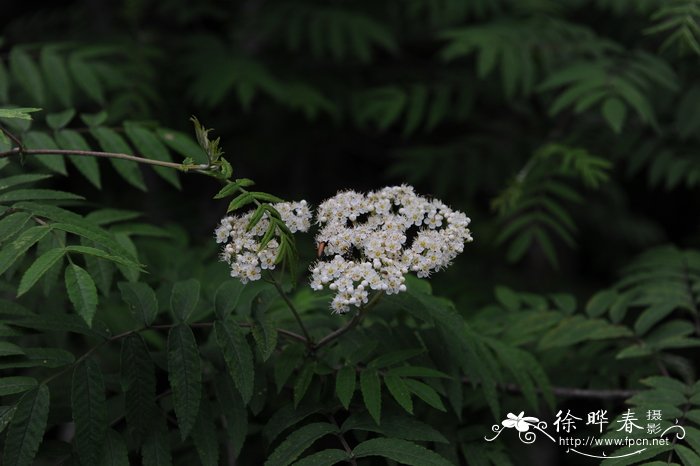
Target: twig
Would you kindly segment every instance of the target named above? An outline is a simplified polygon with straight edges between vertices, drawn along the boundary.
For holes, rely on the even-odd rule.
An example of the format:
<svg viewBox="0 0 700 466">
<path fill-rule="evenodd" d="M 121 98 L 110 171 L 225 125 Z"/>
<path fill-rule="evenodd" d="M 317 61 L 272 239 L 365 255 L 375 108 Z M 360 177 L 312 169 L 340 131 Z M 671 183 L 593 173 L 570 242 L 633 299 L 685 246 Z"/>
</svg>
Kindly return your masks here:
<svg viewBox="0 0 700 466">
<path fill-rule="evenodd" d="M 273 277 L 271 281 L 278 292 L 287 305 L 293 314 L 304 335 L 306 344 L 310 348 L 314 347 L 313 342 L 295 306 L 281 287 L 278 281 Z"/>
<path fill-rule="evenodd" d="M 328 334 L 316 343 L 313 348 L 318 349 L 336 339 L 356 326 L 362 319 L 367 311 L 373 307 L 379 300 L 381 296 L 381 292 L 377 292 L 371 299 L 366 306 L 360 307 L 355 315 L 346 325 Z"/>
<path fill-rule="evenodd" d="M 19 150 L 23 150 L 23 145 L 21 142 L 14 134 L 3 127 L 0 127 L 0 130 L 6 135 L 18 146 Z"/>
<path fill-rule="evenodd" d="M 157 160 L 121 153 L 94 151 L 79 150 L 43 149 L 28 149 L 15 148 L 0 153 L 0 158 L 9 157 L 22 154 L 27 155 L 72 155 L 93 157 L 122 159 L 144 164 L 167 167 L 185 171 L 192 169 L 203 170 L 210 168 L 208 164 L 187 165 L 171 162 Z"/>
</svg>

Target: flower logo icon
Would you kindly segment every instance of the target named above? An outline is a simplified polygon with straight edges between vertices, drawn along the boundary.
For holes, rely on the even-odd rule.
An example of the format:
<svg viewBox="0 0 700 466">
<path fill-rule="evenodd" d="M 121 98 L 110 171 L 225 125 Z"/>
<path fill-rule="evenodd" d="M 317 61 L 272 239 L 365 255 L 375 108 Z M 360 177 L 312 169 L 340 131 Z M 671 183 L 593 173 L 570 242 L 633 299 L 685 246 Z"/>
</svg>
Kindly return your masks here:
<svg viewBox="0 0 700 466">
<path fill-rule="evenodd" d="M 524 410 L 517 415 L 510 413 L 507 414 L 507 419 L 503 420 L 502 423 L 503 427 L 508 428 L 515 428 L 520 432 L 527 432 L 532 424 L 535 424 L 539 422 L 539 419 L 534 417 L 524 417 Z"/>
</svg>

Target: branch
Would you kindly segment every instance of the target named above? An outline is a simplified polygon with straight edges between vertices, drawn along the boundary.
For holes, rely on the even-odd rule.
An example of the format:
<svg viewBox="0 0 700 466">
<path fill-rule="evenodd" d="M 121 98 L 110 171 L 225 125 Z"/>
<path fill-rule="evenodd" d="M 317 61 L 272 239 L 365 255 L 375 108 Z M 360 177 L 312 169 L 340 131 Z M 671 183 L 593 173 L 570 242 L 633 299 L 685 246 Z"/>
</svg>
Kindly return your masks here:
<svg viewBox="0 0 700 466">
<path fill-rule="evenodd" d="M 292 302 L 281 287 L 278 281 L 273 277 L 271 281 L 278 292 L 278 293 L 283 299 L 293 314 L 302 331 L 304 335 L 303 340 L 309 348 L 313 348 L 314 346 L 313 342 L 296 308 Z"/>
<path fill-rule="evenodd" d="M 4 158 L 22 154 L 29 155 L 72 155 L 105 158 L 111 158 L 127 160 L 150 165 L 160 166 L 177 169 L 181 171 L 187 171 L 192 169 L 205 170 L 210 168 L 208 164 L 194 165 L 186 165 L 177 163 L 150 159 L 123 153 L 104 152 L 96 151 L 48 149 L 28 149 L 15 148 L 0 153 L 0 158 Z"/>
<path fill-rule="evenodd" d="M 356 326 L 362 319 L 367 311 L 373 307 L 379 300 L 382 294 L 381 292 L 377 292 L 368 303 L 366 306 L 362 306 L 348 323 L 344 326 L 328 334 L 316 343 L 313 347 L 313 349 L 318 349 L 336 339 Z"/>
</svg>

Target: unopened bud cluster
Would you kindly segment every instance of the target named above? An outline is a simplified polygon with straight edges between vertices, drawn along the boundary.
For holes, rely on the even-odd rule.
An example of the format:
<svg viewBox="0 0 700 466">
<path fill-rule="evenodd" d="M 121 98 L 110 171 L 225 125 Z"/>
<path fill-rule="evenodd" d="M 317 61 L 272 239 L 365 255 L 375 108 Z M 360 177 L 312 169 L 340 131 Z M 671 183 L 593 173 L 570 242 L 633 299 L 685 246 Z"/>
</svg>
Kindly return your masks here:
<svg viewBox="0 0 700 466">
<path fill-rule="evenodd" d="M 331 257 L 330 261 L 320 260 L 312 266 L 311 288 L 318 291 L 326 287 L 337 292 L 330 305 L 335 312 L 348 312 L 352 306 L 360 306 L 368 301 L 370 291 L 378 291 L 393 295 L 406 290 L 404 275 L 413 271 L 420 277 L 425 277 L 449 265 L 456 256 L 463 251 L 464 243 L 473 240 L 468 227 L 470 220 L 464 213 L 452 210 L 440 201 L 418 196 L 410 186 L 402 185 L 364 194 L 353 191 L 342 192 L 322 203 L 317 210 L 317 220 L 321 227 L 315 241 L 325 244 L 324 255 Z"/>
<path fill-rule="evenodd" d="M 216 242 L 225 244 L 220 258 L 231 265 L 231 276 L 237 278 L 243 283 L 260 279 L 262 271 L 266 269 L 271 270 L 275 269 L 275 260 L 279 251 L 279 242 L 275 237 L 261 249 L 261 240 L 270 225 L 270 220 L 266 212 L 260 221 L 247 232 L 247 227 L 254 212 L 250 212 L 242 215 L 224 217 L 215 231 Z M 305 232 L 310 228 L 311 212 L 306 201 L 273 204 L 279 215 L 292 233 L 299 231 Z"/>
</svg>

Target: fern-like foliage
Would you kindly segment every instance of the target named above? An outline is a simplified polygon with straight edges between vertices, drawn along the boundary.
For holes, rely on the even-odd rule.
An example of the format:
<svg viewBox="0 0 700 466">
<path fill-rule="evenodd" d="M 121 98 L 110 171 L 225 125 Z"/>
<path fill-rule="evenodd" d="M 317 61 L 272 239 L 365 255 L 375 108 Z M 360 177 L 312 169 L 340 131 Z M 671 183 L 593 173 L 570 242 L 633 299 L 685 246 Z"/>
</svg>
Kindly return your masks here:
<svg viewBox="0 0 700 466">
<path fill-rule="evenodd" d="M 692 53 L 700 56 L 700 2 L 696 0 L 673 0 L 661 4 L 651 17 L 654 24 L 645 31 L 649 34 L 664 34 L 666 38 L 661 46 L 662 50 L 674 47 L 682 54 Z"/>
<path fill-rule="evenodd" d="M 622 271 L 623 278 L 611 289 L 600 292 L 592 298 L 587 307 L 589 315 L 596 316 L 607 313 L 613 322 L 629 322 L 638 340 L 618 353 L 618 358 L 630 358 L 654 355 L 659 356 L 679 348 L 690 348 L 699 346 L 697 323 L 700 315 L 698 305 L 700 293 L 700 253 L 695 250 L 681 250 L 672 246 L 666 246 L 647 251 Z M 684 369 L 691 367 L 690 362 L 676 356 L 670 359 L 676 369 L 680 369 L 690 381 L 695 376 Z"/>
<path fill-rule="evenodd" d="M 611 165 L 607 160 L 592 155 L 585 150 L 574 148 L 559 144 L 550 144 L 539 149 L 517 175 L 509 187 L 492 201 L 492 206 L 504 220 L 504 225 L 496 239 L 497 243 L 510 243 L 506 257 L 511 261 L 517 261 L 523 257 L 533 243 L 538 244 L 552 265 L 556 267 L 558 263 L 557 256 L 552 240 L 553 235 L 572 247 L 575 245 L 574 234 L 577 226 L 564 203 L 583 203 L 583 197 L 564 180 L 580 180 L 585 186 L 595 189 L 608 179 L 608 171 Z"/>
<path fill-rule="evenodd" d="M 660 86 L 670 91 L 678 91 L 678 82 L 675 73 L 663 60 L 643 52 L 638 52 L 631 56 L 626 56 L 620 59 L 605 57 L 575 63 L 554 72 L 539 86 L 539 90 L 544 92 L 559 88 L 564 89 L 549 106 L 549 115 L 556 115 L 568 108 L 576 113 L 580 113 L 599 105 L 601 114 L 605 120 L 616 133 L 620 133 L 627 117 L 628 108 L 634 110 L 642 123 L 658 127 L 658 122 L 651 103 L 646 96 L 647 92 L 655 86 Z"/>
</svg>

